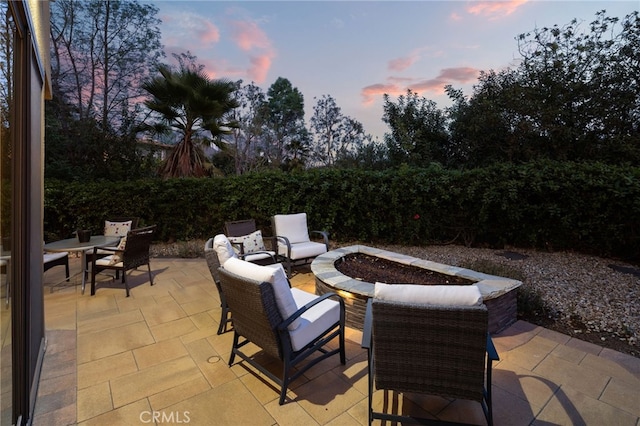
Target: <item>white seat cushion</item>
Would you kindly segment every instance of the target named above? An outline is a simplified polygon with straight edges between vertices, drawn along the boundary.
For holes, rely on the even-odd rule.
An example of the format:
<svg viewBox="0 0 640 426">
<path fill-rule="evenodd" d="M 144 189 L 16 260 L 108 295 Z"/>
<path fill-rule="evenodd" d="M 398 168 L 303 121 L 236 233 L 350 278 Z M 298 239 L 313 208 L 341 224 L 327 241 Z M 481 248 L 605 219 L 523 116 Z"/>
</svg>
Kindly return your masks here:
<svg viewBox="0 0 640 426">
<path fill-rule="evenodd" d="M 327 250 L 326 245 L 323 243 L 309 241 L 307 242 L 301 242 L 296 244 L 292 244 L 291 249 L 291 254 L 290 258 L 293 260 L 300 259 L 304 259 L 317 256 L 326 252 Z M 287 247 L 283 244 L 279 244 L 279 252 L 286 254 L 287 252 Z"/>
<path fill-rule="evenodd" d="M 231 272 L 244 278 L 260 282 L 267 282 L 271 284 L 273 288 L 277 306 L 283 319 L 288 318 L 296 312 L 298 308 L 291 291 L 284 269 L 281 264 L 268 265 L 264 266 L 252 263 L 235 258 L 230 258 L 224 263 L 223 268 Z M 290 331 L 296 329 L 300 324 L 300 320 L 296 320 L 288 326 Z"/>
<path fill-rule="evenodd" d="M 121 261 L 116 262 L 113 255 L 110 255 L 100 259 L 95 260 L 96 265 L 103 266 L 119 267 L 122 268 L 123 266 L 123 262 Z"/>
<path fill-rule="evenodd" d="M 407 302 L 443 306 L 472 306 L 482 304 L 483 300 L 481 293 L 477 286 L 473 285 L 423 285 L 401 284 L 387 284 L 376 282 L 374 289 L 374 298 L 389 301 Z"/>
<path fill-rule="evenodd" d="M 45 252 L 43 256 L 43 263 L 46 263 L 63 258 L 68 255 L 68 252 Z"/>
<path fill-rule="evenodd" d="M 223 234 L 219 234 L 214 237 L 213 242 L 213 247 L 219 259 L 220 265 L 224 265 L 226 261 L 232 258 L 238 258 L 230 242 L 227 237 Z"/>
<path fill-rule="evenodd" d="M 289 239 L 289 242 L 292 244 L 310 241 L 309 233 L 307 223 L 307 217 L 306 213 L 297 213 L 299 214 L 278 215 L 274 215 L 274 223 L 275 231 L 277 236 L 283 236 Z"/>
<path fill-rule="evenodd" d="M 300 350 L 306 345 L 327 329 L 333 324 L 339 321 L 340 317 L 340 307 L 339 302 L 335 300 L 327 299 L 314 306 L 305 312 L 299 317 L 300 325 L 294 330 L 290 330 L 290 334 L 293 350 Z M 298 309 L 319 297 L 311 293 L 306 292 L 294 287 L 291 291 Z"/>
<path fill-rule="evenodd" d="M 271 251 L 267 251 L 263 253 L 258 253 L 245 255 L 244 260 L 245 260 L 249 262 L 256 262 L 254 261 L 270 258 L 271 258 L 272 255 L 275 259 L 275 252 Z"/>
</svg>

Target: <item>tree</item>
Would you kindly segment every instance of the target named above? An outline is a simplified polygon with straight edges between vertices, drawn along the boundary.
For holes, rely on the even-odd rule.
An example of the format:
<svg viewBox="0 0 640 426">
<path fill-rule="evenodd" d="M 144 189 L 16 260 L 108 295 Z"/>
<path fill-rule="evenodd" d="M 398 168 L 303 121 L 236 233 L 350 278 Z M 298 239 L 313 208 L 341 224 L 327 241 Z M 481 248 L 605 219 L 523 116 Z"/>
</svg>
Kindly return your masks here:
<svg viewBox="0 0 640 426">
<path fill-rule="evenodd" d="M 187 67 L 183 64 L 179 70 L 175 71 L 164 65 L 159 67 L 159 75 L 144 83 L 143 88 L 153 97 L 144 103 L 149 109 L 158 113 L 159 123 L 153 123 L 149 126 L 159 130 L 175 130 L 180 136 L 180 140 L 161 166 L 160 173 L 166 177 L 201 177 L 210 174 L 211 170 L 201 146 L 208 142 L 215 141 L 218 136 L 230 133 L 230 129 L 238 125 L 234 122 L 223 119 L 239 104 L 231 97 L 236 87 L 232 82 L 225 80 L 210 80 L 198 67 Z"/>
<path fill-rule="evenodd" d="M 444 164 L 448 161 L 445 154 L 448 141 L 448 137 L 446 129 L 446 118 L 443 112 L 436 105 L 434 101 L 422 97 L 408 89 L 406 95 L 398 96 L 398 104 L 393 103 L 387 94 L 384 95 L 383 116 L 383 121 L 389 125 L 392 133 L 386 133 L 384 137 L 388 151 L 389 159 L 392 165 L 397 166 L 404 164 L 421 167 L 426 166 L 431 162 L 439 162 Z"/>
<path fill-rule="evenodd" d="M 266 158 L 273 167 L 279 167 L 292 157 L 291 149 L 295 147 L 298 154 L 305 151 L 299 148 L 308 143 L 308 133 L 304 124 L 304 99 L 302 94 L 298 89 L 293 87 L 288 79 L 280 77 L 267 90 L 267 115 L 263 137 L 266 145 Z M 302 160 L 298 156 L 297 161 Z"/>
<path fill-rule="evenodd" d="M 234 171 L 238 175 L 262 166 L 264 162 L 265 148 L 262 143 L 262 137 L 265 131 L 265 124 L 268 114 L 266 95 L 261 88 L 252 83 L 242 86 L 242 81 L 237 81 L 236 86 L 235 98 L 239 106 L 232 111 L 232 117 L 239 125 L 231 131 L 231 146 L 234 163 Z"/>
<path fill-rule="evenodd" d="M 94 118 L 104 132 L 109 131 L 122 135 L 134 128 L 139 120 L 137 102 L 144 93 L 140 85 L 163 56 L 159 30 L 160 20 L 156 18 L 158 8 L 151 4 L 142 4 L 138 1 L 102 0 L 81 1 L 75 0 L 60 0 L 51 3 L 52 80 L 55 96 L 61 97 L 68 104 L 73 107 L 78 119 Z"/>
<path fill-rule="evenodd" d="M 588 31 L 583 31 L 575 19 L 569 25 L 538 29 L 518 36 L 517 40 L 522 59 L 518 67 L 497 72 L 483 72 L 469 99 L 465 99 L 461 92 L 450 87 L 446 90 L 455 103 L 449 110 L 451 141 L 449 149 L 470 166 L 478 166 L 497 161 L 521 162 L 539 158 L 547 158 L 562 161 L 599 161 L 618 163 L 640 164 L 640 20 L 637 12 L 628 15 L 621 21 L 617 18 L 607 17 L 603 11 L 597 14 Z"/>
<path fill-rule="evenodd" d="M 323 95 L 314 106 L 314 113 L 310 121 L 312 131 L 314 135 L 311 153 L 315 165 L 333 166 L 340 160 L 344 160 L 354 155 L 362 145 L 365 138 L 362 124 L 350 117 L 344 116 L 333 98 L 329 95 Z"/>
</svg>

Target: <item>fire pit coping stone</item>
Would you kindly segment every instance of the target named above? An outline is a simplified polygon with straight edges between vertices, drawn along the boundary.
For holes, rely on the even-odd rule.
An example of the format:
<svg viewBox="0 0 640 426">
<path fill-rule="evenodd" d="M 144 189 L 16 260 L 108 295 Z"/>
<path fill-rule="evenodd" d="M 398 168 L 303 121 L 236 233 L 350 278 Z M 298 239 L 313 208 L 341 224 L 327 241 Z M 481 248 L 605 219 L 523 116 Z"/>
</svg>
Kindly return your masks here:
<svg viewBox="0 0 640 426">
<path fill-rule="evenodd" d="M 522 281 L 482 273 L 467 269 L 438 263 L 384 250 L 361 245 L 353 245 L 329 251 L 315 258 L 311 265 L 311 269 L 315 277 L 330 286 L 336 289 L 358 294 L 367 297 L 373 297 L 374 288 L 373 283 L 364 282 L 344 275 L 335 268 L 335 262 L 346 255 L 356 253 L 360 253 L 385 259 L 403 264 L 422 268 L 449 275 L 461 277 L 475 281 L 485 301 L 496 298 L 522 285 Z"/>
</svg>

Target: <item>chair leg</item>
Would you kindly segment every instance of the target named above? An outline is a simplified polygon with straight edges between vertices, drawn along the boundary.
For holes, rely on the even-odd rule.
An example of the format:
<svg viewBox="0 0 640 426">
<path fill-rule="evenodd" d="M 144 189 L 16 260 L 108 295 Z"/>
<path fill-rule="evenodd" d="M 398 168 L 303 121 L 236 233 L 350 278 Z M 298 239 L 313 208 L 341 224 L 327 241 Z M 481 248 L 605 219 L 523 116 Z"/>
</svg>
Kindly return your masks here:
<svg viewBox="0 0 640 426">
<path fill-rule="evenodd" d="M 65 265 L 66 279 L 67 282 L 69 282 L 70 278 L 70 273 L 68 257 L 67 257 Z"/>
<path fill-rule="evenodd" d="M 149 278 L 150 282 L 150 285 L 153 286 L 154 282 L 153 284 L 153 279 L 150 266 L 150 263 L 147 263 L 148 269 Z"/>
<path fill-rule="evenodd" d="M 217 333 L 218 335 L 223 334 L 226 330 L 226 325 L 229 320 L 228 316 L 229 314 L 229 309 L 226 303 L 227 302 L 223 300 L 221 304 L 221 308 L 222 310 L 220 322 L 219 327 Z"/>
<path fill-rule="evenodd" d="M 122 273 L 122 280 L 125 286 L 126 293 L 126 297 L 128 297 L 130 296 L 129 285 L 126 279 L 126 271 L 123 270 Z"/>
</svg>

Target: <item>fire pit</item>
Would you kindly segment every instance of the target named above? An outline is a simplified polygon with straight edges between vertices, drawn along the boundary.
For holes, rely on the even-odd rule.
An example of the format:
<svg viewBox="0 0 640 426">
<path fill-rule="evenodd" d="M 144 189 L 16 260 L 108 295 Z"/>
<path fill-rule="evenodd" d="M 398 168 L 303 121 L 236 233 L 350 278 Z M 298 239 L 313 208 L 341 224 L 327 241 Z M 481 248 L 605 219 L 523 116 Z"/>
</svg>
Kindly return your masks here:
<svg viewBox="0 0 640 426">
<path fill-rule="evenodd" d="M 350 254 L 360 253 L 393 261 L 403 265 L 409 265 L 438 273 L 473 281 L 482 294 L 484 303 L 487 307 L 489 312 L 489 333 L 497 333 L 517 320 L 517 311 L 516 290 L 522 283 L 516 280 L 481 273 L 467 269 L 451 266 L 362 245 L 354 245 L 333 250 L 317 257 L 311 264 L 311 269 L 316 279 L 316 293 L 320 295 L 329 292 L 336 292 L 344 298 L 346 307 L 346 321 L 348 326 L 362 330 L 367 299 L 374 296 L 374 283 L 358 280 L 343 274 L 337 270 L 335 265 L 341 258 Z"/>
</svg>

